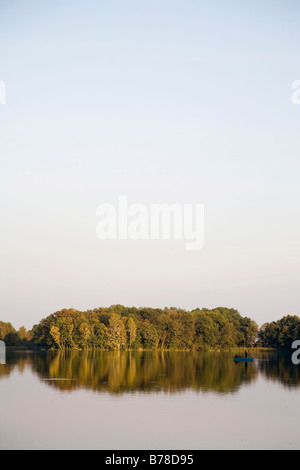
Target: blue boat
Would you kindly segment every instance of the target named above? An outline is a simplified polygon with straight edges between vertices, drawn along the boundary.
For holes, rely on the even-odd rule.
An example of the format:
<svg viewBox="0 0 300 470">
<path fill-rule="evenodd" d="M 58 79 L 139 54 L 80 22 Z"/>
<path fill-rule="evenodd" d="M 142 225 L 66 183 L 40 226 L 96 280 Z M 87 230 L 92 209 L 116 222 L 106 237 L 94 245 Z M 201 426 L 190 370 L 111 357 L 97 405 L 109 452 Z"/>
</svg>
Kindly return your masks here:
<svg viewBox="0 0 300 470">
<path fill-rule="evenodd" d="M 253 357 L 234 357 L 233 360 L 235 362 L 253 362 Z"/>
</svg>

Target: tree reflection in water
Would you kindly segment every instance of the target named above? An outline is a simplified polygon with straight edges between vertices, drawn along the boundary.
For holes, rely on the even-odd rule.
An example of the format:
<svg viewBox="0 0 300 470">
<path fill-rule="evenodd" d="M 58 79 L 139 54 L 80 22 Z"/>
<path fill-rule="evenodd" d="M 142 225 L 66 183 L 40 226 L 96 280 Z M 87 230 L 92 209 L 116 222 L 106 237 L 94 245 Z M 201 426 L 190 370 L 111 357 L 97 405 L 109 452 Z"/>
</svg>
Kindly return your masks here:
<svg viewBox="0 0 300 470">
<path fill-rule="evenodd" d="M 268 380 L 276 381 L 288 387 L 300 386 L 300 374 L 299 367 L 291 363 L 291 355 L 287 353 L 271 352 L 257 352 L 254 363 L 234 363 L 232 359 L 232 353 L 200 352 L 113 352 L 91 351 L 54 351 L 38 353 L 15 352 L 11 351 L 7 353 L 7 364 L 0 366 L 0 379 L 8 376 L 16 368 L 21 372 L 28 366 L 42 381 L 62 391 L 70 391 L 81 388 L 101 392 L 107 392 L 115 394 L 141 392 L 155 393 L 160 392 L 173 393 L 188 390 L 199 392 L 213 392 L 218 394 L 235 393 L 242 387 L 256 380 L 259 374 Z"/>
</svg>

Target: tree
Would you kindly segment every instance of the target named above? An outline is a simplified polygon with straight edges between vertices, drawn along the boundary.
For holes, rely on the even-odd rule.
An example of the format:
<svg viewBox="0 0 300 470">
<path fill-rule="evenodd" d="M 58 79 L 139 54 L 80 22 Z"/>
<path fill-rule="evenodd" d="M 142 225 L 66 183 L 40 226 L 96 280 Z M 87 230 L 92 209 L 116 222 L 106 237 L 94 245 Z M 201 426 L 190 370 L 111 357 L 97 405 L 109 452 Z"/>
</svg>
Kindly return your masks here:
<svg viewBox="0 0 300 470">
<path fill-rule="evenodd" d="M 60 338 L 60 331 L 58 327 L 53 325 L 50 329 L 50 333 L 52 337 L 54 342 L 58 345 L 59 349 L 61 349 Z"/>
<path fill-rule="evenodd" d="M 121 349 L 125 349 L 126 345 L 126 332 L 124 324 L 120 316 L 120 315 L 113 313 L 110 318 L 109 321 L 109 334 L 108 343 L 110 348 L 119 350 Z"/>
<path fill-rule="evenodd" d="M 82 341 L 86 348 L 88 348 L 88 340 L 90 336 L 91 332 L 90 333 L 89 325 L 85 322 L 84 322 L 80 324 L 79 329 L 81 335 Z"/>
<path fill-rule="evenodd" d="M 142 334 L 142 344 L 145 349 L 155 349 L 157 348 L 159 339 L 157 331 L 154 325 L 149 322 L 149 320 L 145 320 L 143 323 Z"/>
<path fill-rule="evenodd" d="M 203 350 L 212 349 L 216 348 L 218 344 L 218 338 L 219 334 L 218 325 L 213 320 L 209 314 L 205 313 L 200 313 L 202 314 L 196 316 L 196 320 L 195 324 L 196 328 L 196 345 L 197 349 Z"/>
<path fill-rule="evenodd" d="M 129 317 L 127 321 L 127 325 L 128 339 L 129 348 L 132 348 L 136 338 L 136 333 L 137 331 L 136 324 L 132 317 Z"/>
<path fill-rule="evenodd" d="M 221 339 L 220 344 L 221 348 L 226 349 L 234 348 L 236 346 L 235 337 L 235 329 L 234 325 L 230 322 L 227 322 L 222 329 L 221 335 Z"/>
</svg>

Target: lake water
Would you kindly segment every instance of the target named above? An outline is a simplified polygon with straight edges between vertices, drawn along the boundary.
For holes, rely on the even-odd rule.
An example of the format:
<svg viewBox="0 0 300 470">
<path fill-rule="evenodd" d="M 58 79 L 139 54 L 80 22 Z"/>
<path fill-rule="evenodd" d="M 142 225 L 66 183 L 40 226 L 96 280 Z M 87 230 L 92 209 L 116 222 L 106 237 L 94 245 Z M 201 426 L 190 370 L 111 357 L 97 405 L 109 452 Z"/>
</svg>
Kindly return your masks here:
<svg viewBox="0 0 300 470">
<path fill-rule="evenodd" d="M 6 350 L 6 365 L 0 365 L 1 424 L 0 431 L 0 449 L 86 449 L 125 450 L 154 449 L 158 450 L 199 449 L 300 449 L 300 366 L 292 365 L 291 354 L 255 351 L 253 363 L 234 363 L 230 353 L 156 352 L 59 352 L 37 353 Z"/>
</svg>

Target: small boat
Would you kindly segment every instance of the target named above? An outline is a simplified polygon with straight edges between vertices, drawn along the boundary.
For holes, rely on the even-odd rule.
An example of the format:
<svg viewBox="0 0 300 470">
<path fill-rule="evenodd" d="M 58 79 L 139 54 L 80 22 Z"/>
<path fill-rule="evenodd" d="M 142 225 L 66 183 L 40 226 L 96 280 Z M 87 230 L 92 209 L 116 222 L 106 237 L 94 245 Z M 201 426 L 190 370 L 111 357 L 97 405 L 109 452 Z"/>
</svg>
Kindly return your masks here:
<svg viewBox="0 0 300 470">
<path fill-rule="evenodd" d="M 233 361 L 238 362 L 253 362 L 253 357 L 235 357 L 234 356 Z"/>
</svg>

